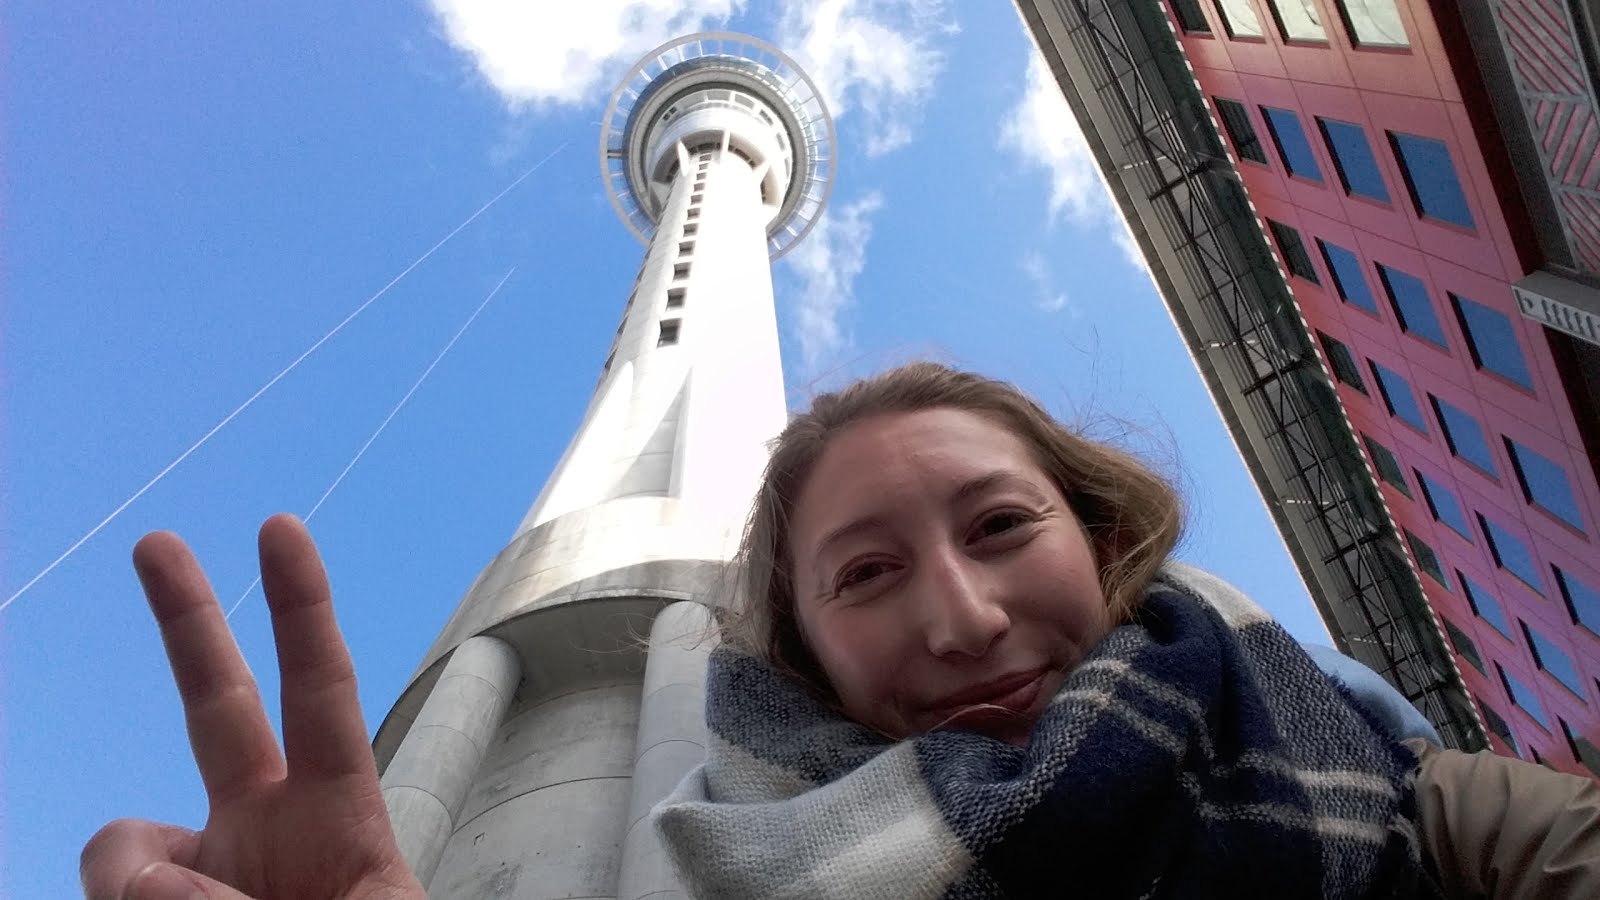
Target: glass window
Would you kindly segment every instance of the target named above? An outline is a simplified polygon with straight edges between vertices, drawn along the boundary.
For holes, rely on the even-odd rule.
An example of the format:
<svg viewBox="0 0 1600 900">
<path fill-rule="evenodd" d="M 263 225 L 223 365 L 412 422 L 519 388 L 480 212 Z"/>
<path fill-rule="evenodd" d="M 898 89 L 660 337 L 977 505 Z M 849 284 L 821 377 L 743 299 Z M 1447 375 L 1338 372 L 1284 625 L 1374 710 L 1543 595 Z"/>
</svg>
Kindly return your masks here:
<svg viewBox="0 0 1600 900">
<path fill-rule="evenodd" d="M 1583 681 L 1572 658 L 1547 637 L 1523 621 L 1522 628 L 1537 665 L 1579 697 L 1583 698 Z"/>
<path fill-rule="evenodd" d="M 1477 518 L 1489 544 L 1493 556 L 1498 565 L 1541 595 L 1539 572 L 1530 549 L 1526 543 L 1479 513 Z"/>
<path fill-rule="evenodd" d="M 1318 336 L 1328 357 L 1329 363 L 1335 377 L 1340 381 L 1365 394 L 1366 390 L 1357 365 L 1348 348 L 1341 342 L 1319 331 Z"/>
<path fill-rule="evenodd" d="M 1501 605 L 1486 589 L 1458 570 L 1457 575 L 1461 583 L 1470 606 L 1477 615 L 1507 638 L 1511 638 L 1511 631 Z"/>
<path fill-rule="evenodd" d="M 678 308 L 684 305 L 686 294 L 686 289 L 682 287 L 670 288 L 667 293 L 666 304 L 667 308 Z"/>
<path fill-rule="evenodd" d="M 1390 138 L 1418 214 L 1467 228 L 1474 228 L 1474 221 L 1447 146 L 1442 141 L 1405 134 L 1390 132 Z"/>
<path fill-rule="evenodd" d="M 1399 374 L 1376 362 L 1369 361 L 1389 413 L 1423 432 L 1428 431 L 1425 419 L 1408 382 Z"/>
<path fill-rule="evenodd" d="M 1326 41 L 1326 36 L 1314 0 L 1271 0 L 1276 15 L 1284 36 L 1288 40 Z"/>
<path fill-rule="evenodd" d="M 1210 28 L 1201 8 L 1198 0 L 1172 0 L 1172 5 L 1175 16 L 1182 31 L 1189 33 L 1210 33 Z"/>
<path fill-rule="evenodd" d="M 1448 619 L 1441 619 L 1451 642 L 1455 648 L 1456 652 L 1482 674 L 1487 675 L 1483 662 L 1474 642 L 1470 638 Z"/>
<path fill-rule="evenodd" d="M 1405 538 L 1420 569 L 1449 591 L 1450 588 L 1436 553 L 1430 546 L 1407 529 L 1402 528 Z"/>
<path fill-rule="evenodd" d="M 1298 231 L 1293 227 L 1268 219 L 1269 228 L 1283 255 L 1286 267 L 1293 274 L 1314 283 L 1320 282 L 1309 254 Z"/>
<path fill-rule="evenodd" d="M 1490 732 L 1498 737 L 1510 747 L 1514 753 L 1521 754 L 1516 740 L 1505 720 L 1499 714 L 1480 699 L 1475 698 L 1484 719 L 1486 726 Z"/>
<path fill-rule="evenodd" d="M 1363 434 L 1362 438 L 1371 456 L 1374 466 L 1380 477 L 1408 497 L 1412 496 L 1404 475 L 1403 470 L 1394 454 L 1388 448 L 1369 436 Z"/>
<path fill-rule="evenodd" d="M 1470 526 L 1467 518 L 1454 494 L 1440 482 L 1429 477 L 1420 471 L 1414 471 L 1433 517 L 1469 541 L 1472 541 Z"/>
<path fill-rule="evenodd" d="M 1318 243 L 1333 279 L 1337 291 L 1343 300 L 1374 315 L 1378 314 L 1378 307 L 1367 282 L 1359 259 L 1354 253 L 1340 246 L 1319 239 Z"/>
<path fill-rule="evenodd" d="M 1434 396 L 1428 395 L 1451 450 L 1455 455 L 1487 473 L 1493 476 L 1497 471 L 1493 456 L 1482 430 L 1476 419 L 1466 412 Z"/>
<path fill-rule="evenodd" d="M 1409 46 L 1408 41 L 1394 0 L 1340 0 L 1339 5 L 1354 44 L 1369 46 Z"/>
<path fill-rule="evenodd" d="M 1583 518 L 1565 471 L 1560 465 L 1506 437 L 1505 444 L 1527 501 L 1553 515 L 1574 528 L 1583 531 Z"/>
<path fill-rule="evenodd" d="M 1216 97 L 1215 99 L 1223 125 L 1240 158 L 1264 164 L 1268 162 L 1265 153 L 1254 128 L 1250 121 L 1247 109 L 1237 101 Z"/>
<path fill-rule="evenodd" d="M 1292 111 L 1267 107 L 1261 107 L 1275 144 L 1289 174 L 1321 183 L 1322 179 L 1313 151 L 1297 115 Z"/>
<path fill-rule="evenodd" d="M 1451 300 L 1476 365 L 1507 379 L 1529 390 L 1533 390 L 1532 380 L 1510 319 L 1501 312 L 1468 299 L 1452 294 Z"/>
<path fill-rule="evenodd" d="M 1390 199 L 1385 183 L 1363 128 L 1356 124 L 1327 119 L 1318 119 L 1319 125 L 1330 150 L 1342 185 L 1348 193 L 1387 203 Z"/>
<path fill-rule="evenodd" d="M 1525 710 L 1542 727 L 1548 729 L 1548 725 L 1542 705 L 1534 691 L 1515 677 L 1508 673 L 1501 666 L 1495 664 L 1507 692 L 1511 697 L 1514 703 Z"/>
<path fill-rule="evenodd" d="M 1600 591 L 1586 584 L 1558 567 L 1554 567 L 1554 571 L 1557 582 L 1570 614 L 1574 620 L 1595 633 L 1600 634 Z"/>
<path fill-rule="evenodd" d="M 1219 0 L 1218 6 L 1229 34 L 1234 37 L 1264 37 L 1264 32 L 1256 11 L 1250 0 Z"/>
<path fill-rule="evenodd" d="M 1561 719 L 1561 727 L 1575 758 L 1596 775 L 1600 777 L 1600 747 L 1579 732 L 1573 729 L 1569 723 Z"/>
<path fill-rule="evenodd" d="M 676 344 L 679 338 L 681 319 L 667 319 L 660 322 L 660 331 L 658 339 L 658 346 L 664 346 Z"/>
<path fill-rule="evenodd" d="M 1434 310 L 1426 285 L 1421 279 L 1396 269 L 1379 264 L 1378 268 L 1381 278 L 1403 330 L 1416 335 L 1442 348 L 1447 348 L 1444 332 Z"/>
</svg>

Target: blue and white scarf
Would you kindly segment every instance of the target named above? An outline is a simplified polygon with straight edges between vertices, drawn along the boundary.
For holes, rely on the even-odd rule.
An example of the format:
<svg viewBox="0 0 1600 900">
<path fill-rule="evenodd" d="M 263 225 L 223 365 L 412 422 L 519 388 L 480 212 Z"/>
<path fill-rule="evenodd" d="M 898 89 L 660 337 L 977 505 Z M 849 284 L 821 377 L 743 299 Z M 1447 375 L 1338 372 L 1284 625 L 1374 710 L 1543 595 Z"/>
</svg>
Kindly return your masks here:
<svg viewBox="0 0 1600 900">
<path fill-rule="evenodd" d="M 713 651 L 707 685 L 708 758 L 655 811 L 657 827 L 691 894 L 707 898 L 972 898 L 1055 896 L 1154 898 L 1235 897 L 1435 897 L 1419 855 L 1413 783 L 1417 760 L 1331 682 L 1278 624 L 1231 586 L 1200 571 L 1173 565 L 1150 587 L 1133 621 L 1114 629 L 1070 675 L 1023 748 L 955 729 L 894 742 L 837 714 L 795 682 L 749 656 L 724 648 Z"/>
</svg>

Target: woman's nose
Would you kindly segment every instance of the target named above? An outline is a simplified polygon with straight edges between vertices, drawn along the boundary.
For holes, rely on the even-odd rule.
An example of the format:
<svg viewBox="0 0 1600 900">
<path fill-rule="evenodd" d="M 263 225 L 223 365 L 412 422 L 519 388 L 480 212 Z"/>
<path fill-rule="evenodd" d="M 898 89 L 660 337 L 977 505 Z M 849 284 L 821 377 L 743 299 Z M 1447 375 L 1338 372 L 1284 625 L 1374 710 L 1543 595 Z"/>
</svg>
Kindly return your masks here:
<svg viewBox="0 0 1600 900">
<path fill-rule="evenodd" d="M 979 658 L 1009 629 L 1010 621 L 995 589 L 977 568 L 979 564 L 958 553 L 948 553 L 924 565 L 925 579 L 922 592 L 926 641 L 929 651 L 938 656 L 955 654 Z"/>
</svg>

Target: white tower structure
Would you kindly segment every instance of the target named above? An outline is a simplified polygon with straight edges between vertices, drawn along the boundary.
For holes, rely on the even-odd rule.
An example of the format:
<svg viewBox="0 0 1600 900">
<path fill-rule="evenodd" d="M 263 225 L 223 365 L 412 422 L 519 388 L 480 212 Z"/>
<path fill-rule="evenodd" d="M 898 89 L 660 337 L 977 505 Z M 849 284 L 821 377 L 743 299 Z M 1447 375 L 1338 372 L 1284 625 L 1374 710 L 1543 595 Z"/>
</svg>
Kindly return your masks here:
<svg viewBox="0 0 1600 900">
<path fill-rule="evenodd" d="M 702 33 L 667 43 L 633 66 L 609 101 L 599 146 L 602 175 L 617 213 L 648 248 L 581 426 L 510 542 L 478 576 L 374 737 L 384 796 L 404 855 L 434 898 L 663 898 L 681 892 L 645 816 L 704 753 L 703 682 L 713 606 L 731 589 L 726 571 L 767 457 L 767 443 L 782 429 L 786 415 L 769 263 L 800 241 L 821 215 L 833 182 L 833 125 L 814 83 L 780 51 L 745 35 Z"/>
</svg>

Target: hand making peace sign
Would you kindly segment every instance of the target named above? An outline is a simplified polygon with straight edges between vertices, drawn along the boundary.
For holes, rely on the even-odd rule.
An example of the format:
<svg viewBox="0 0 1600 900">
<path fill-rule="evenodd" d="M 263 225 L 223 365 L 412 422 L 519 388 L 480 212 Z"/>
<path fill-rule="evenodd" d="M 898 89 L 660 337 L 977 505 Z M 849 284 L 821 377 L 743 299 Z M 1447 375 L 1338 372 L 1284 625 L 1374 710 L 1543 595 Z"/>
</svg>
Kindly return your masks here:
<svg viewBox="0 0 1600 900">
<path fill-rule="evenodd" d="M 81 873 L 86 896 L 94 900 L 191 900 L 195 898 L 422 898 L 426 895 L 397 850 L 358 701 L 353 665 L 334 618 L 328 581 L 309 533 L 295 517 L 280 514 L 263 523 L 259 541 L 262 581 L 270 609 L 280 668 L 284 749 L 279 749 L 258 692 L 203 571 L 185 544 L 172 533 L 152 533 L 136 545 L 133 560 L 158 625 L 185 710 L 191 745 L 209 800 L 209 816 L 202 832 L 130 818 L 107 824 L 89 841 L 82 854 Z"/>
</svg>

